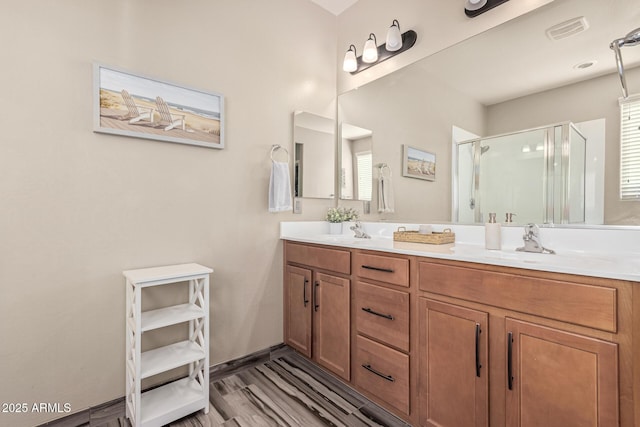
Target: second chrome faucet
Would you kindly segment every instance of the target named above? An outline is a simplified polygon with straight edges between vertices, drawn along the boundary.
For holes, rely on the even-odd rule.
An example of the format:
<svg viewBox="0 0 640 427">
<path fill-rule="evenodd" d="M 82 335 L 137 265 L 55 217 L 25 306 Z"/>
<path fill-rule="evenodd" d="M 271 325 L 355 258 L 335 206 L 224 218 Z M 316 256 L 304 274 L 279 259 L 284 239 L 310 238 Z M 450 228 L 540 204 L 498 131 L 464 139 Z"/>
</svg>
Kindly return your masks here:
<svg viewBox="0 0 640 427">
<path fill-rule="evenodd" d="M 539 232 L 540 232 L 539 228 L 536 224 L 530 223 L 525 226 L 525 233 L 523 236 L 524 246 L 522 247 L 516 248 L 516 251 L 555 254 L 555 251 L 545 248 L 542 244 L 540 238 Z"/>
</svg>

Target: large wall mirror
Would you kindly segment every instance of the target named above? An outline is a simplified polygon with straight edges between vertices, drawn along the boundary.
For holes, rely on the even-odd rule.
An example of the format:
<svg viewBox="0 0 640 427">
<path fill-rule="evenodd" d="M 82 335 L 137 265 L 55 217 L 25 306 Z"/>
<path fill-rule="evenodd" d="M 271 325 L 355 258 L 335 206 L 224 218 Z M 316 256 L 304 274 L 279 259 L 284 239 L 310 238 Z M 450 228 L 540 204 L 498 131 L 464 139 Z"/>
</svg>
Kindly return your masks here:
<svg viewBox="0 0 640 427">
<path fill-rule="evenodd" d="M 294 197 L 309 198 L 332 199 L 335 195 L 335 120 L 307 112 L 295 112 L 294 117 Z"/>
<path fill-rule="evenodd" d="M 551 3 L 363 86 L 340 95 L 338 99 L 338 122 L 370 130 L 374 136 L 371 140 L 372 164 L 387 163 L 393 171 L 396 213 L 388 217 L 411 221 L 450 221 L 456 219 L 457 202 L 456 193 L 458 143 L 478 137 L 490 137 L 567 123 L 587 136 L 581 175 L 575 170 L 563 172 L 572 182 L 565 187 L 571 189 L 576 180 L 584 181 L 582 201 L 573 204 L 600 210 L 600 214 L 587 215 L 586 223 L 640 225 L 640 201 L 620 201 L 620 111 L 619 102 L 622 92 L 613 51 L 609 47 L 610 43 L 638 27 L 640 16 L 637 0 L 604 1 L 600 0 L 556 0 Z M 437 160 L 436 180 L 432 182 L 404 177 L 401 173 L 403 144 L 434 153 Z M 494 198 L 522 200 L 543 210 L 541 194 L 507 187 L 510 177 L 503 175 L 485 189 L 484 202 Z M 640 93 L 640 46 L 622 48 L 627 84 L 630 94 Z M 524 146 L 516 150 L 494 148 L 481 150 L 485 144 L 477 144 L 478 161 L 494 165 L 512 163 L 504 154 L 513 150 L 520 157 L 524 156 Z M 562 32 L 554 39 L 546 33 L 552 26 L 572 21 L 572 28 L 583 26 L 584 30 L 571 35 Z M 528 215 L 517 216 L 519 204 L 498 207 L 516 213 L 515 222 L 528 221 Z M 460 222 L 482 222 L 482 216 L 470 214 L 466 218 L 458 217 Z M 540 174 L 521 177 L 523 183 L 541 181 Z M 542 156 L 544 152 L 536 154 L 538 143 L 529 143 L 530 157 Z M 476 151 L 470 150 L 468 162 L 473 162 Z M 524 168 L 504 168 L 523 172 Z"/>
</svg>

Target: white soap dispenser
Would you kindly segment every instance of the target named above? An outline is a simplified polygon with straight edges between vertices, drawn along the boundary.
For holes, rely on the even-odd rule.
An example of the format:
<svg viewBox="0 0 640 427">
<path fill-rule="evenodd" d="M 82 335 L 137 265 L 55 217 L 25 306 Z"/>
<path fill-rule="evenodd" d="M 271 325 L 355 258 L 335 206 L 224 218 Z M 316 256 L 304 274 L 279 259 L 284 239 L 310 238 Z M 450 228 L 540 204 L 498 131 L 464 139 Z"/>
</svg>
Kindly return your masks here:
<svg viewBox="0 0 640 427">
<path fill-rule="evenodd" d="M 501 250 L 501 224 L 496 222 L 496 213 L 489 213 L 489 222 L 485 224 L 485 248 L 491 250 Z"/>
</svg>

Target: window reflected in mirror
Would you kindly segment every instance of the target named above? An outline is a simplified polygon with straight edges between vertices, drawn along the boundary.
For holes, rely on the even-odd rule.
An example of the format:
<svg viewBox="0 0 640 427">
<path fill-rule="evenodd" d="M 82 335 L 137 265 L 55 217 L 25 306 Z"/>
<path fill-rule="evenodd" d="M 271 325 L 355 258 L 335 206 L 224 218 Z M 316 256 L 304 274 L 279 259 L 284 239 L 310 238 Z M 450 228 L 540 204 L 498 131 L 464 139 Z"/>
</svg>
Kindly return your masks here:
<svg viewBox="0 0 640 427">
<path fill-rule="evenodd" d="M 371 201 L 373 180 L 372 172 L 373 166 L 372 139 L 373 131 L 346 123 L 342 123 L 340 127 L 340 199 L 348 200 Z"/>
</svg>

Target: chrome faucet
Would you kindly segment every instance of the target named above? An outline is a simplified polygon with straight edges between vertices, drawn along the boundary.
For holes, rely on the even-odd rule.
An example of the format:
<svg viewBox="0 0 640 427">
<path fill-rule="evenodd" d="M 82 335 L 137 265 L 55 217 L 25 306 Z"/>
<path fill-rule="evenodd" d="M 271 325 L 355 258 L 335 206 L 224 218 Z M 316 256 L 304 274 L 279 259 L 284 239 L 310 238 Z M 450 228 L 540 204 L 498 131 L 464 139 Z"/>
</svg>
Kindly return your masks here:
<svg viewBox="0 0 640 427">
<path fill-rule="evenodd" d="M 541 243 L 539 233 L 539 228 L 536 224 L 530 223 L 525 226 L 525 233 L 523 236 L 524 246 L 522 247 L 516 248 L 516 251 L 555 254 L 555 251 L 545 248 Z"/>
<path fill-rule="evenodd" d="M 360 238 L 369 239 L 372 237 L 366 233 L 362 228 L 361 224 L 358 220 L 354 225 L 349 228 L 355 233 L 354 237 L 356 238 Z"/>
</svg>

